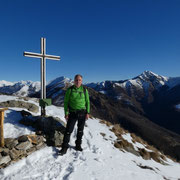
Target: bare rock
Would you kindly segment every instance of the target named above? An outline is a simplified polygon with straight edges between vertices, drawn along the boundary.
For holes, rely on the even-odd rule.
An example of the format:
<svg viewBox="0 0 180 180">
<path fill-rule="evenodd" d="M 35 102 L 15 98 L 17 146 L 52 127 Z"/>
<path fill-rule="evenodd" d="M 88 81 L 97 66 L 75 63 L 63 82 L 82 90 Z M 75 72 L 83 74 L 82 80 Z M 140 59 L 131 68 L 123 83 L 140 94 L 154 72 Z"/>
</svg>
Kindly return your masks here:
<svg viewBox="0 0 180 180">
<path fill-rule="evenodd" d="M 11 160 L 10 156 L 8 155 L 6 156 L 2 156 L 0 159 L 0 165 L 9 163 Z"/>
<path fill-rule="evenodd" d="M 14 107 L 25 108 L 29 111 L 36 113 L 39 111 L 39 107 L 34 104 L 27 102 L 14 100 L 10 100 L 5 102 L 0 102 L 0 106 L 7 107 Z"/>
<path fill-rule="evenodd" d="M 19 143 L 20 142 L 24 142 L 28 141 L 28 139 L 27 135 L 23 135 L 19 137 L 18 138 Z"/>
<path fill-rule="evenodd" d="M 36 146 L 37 151 L 38 150 L 46 146 L 45 143 L 42 142 L 40 143 L 37 145 Z"/>
<path fill-rule="evenodd" d="M 13 138 L 5 138 L 4 143 L 5 141 L 5 147 L 9 148 L 7 149 L 12 149 L 18 144 L 18 140 Z"/>
<path fill-rule="evenodd" d="M 55 131 L 54 136 L 54 144 L 56 147 L 61 146 L 61 145 L 63 142 L 64 135 L 60 132 L 59 131 Z"/>
<path fill-rule="evenodd" d="M 7 156 L 9 153 L 9 149 L 7 148 L 3 148 L 2 152 L 1 153 L 2 156 Z"/>
<path fill-rule="evenodd" d="M 4 148 L 2 147 L 0 147 L 0 154 L 2 152 Z"/>
<path fill-rule="evenodd" d="M 22 142 L 16 146 L 16 149 L 21 150 L 26 150 L 32 147 L 33 147 L 33 146 L 30 141 L 25 141 L 27 142 Z"/>
<path fill-rule="evenodd" d="M 27 150 L 27 155 L 29 155 L 37 150 L 35 146 L 31 147 L 31 148 Z"/>
<path fill-rule="evenodd" d="M 26 153 L 24 150 L 21 150 L 13 149 L 11 150 L 10 151 L 10 156 L 12 160 L 18 159 L 18 158 Z"/>
</svg>

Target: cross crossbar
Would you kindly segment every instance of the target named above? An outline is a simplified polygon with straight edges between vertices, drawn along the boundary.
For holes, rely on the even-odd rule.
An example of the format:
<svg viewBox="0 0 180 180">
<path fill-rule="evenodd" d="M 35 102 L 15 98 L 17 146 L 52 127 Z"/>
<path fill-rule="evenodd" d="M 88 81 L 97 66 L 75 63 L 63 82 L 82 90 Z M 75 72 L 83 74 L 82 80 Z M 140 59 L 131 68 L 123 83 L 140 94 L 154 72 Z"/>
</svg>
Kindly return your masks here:
<svg viewBox="0 0 180 180">
<path fill-rule="evenodd" d="M 37 53 L 28 52 L 24 52 L 24 56 L 29 57 L 39 58 L 43 58 L 43 57 L 47 59 L 56 60 L 60 60 L 60 56 L 49 55 L 45 55 Z"/>
</svg>

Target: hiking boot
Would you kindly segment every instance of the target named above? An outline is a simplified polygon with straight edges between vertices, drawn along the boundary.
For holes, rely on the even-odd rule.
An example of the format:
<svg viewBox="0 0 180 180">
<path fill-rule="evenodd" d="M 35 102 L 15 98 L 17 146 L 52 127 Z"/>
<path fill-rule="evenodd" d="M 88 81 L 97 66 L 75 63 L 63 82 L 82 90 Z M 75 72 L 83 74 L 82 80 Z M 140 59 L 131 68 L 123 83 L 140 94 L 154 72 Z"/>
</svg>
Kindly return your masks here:
<svg viewBox="0 0 180 180">
<path fill-rule="evenodd" d="M 59 153 L 57 154 L 62 155 L 66 154 L 68 148 L 67 147 L 63 147 L 59 152 Z"/>
<path fill-rule="evenodd" d="M 82 147 L 81 146 L 77 146 L 74 148 L 78 151 L 83 151 Z"/>
</svg>

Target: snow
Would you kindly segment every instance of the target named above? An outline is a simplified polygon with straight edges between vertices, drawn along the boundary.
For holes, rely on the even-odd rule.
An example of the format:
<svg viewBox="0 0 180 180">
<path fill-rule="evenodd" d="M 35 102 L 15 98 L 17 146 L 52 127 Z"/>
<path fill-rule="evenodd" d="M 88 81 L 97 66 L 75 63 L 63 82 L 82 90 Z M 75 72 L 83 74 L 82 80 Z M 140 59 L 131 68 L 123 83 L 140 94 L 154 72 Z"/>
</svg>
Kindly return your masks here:
<svg viewBox="0 0 180 180">
<path fill-rule="evenodd" d="M 5 116 L 4 133 L 4 137 L 7 138 L 13 138 L 11 137 L 15 138 L 25 134 L 34 134 L 34 132 L 32 128 L 27 127 L 23 125 L 18 122 L 22 117 L 20 113 L 21 112 L 17 112 L 20 110 L 23 110 L 19 108 L 10 108 L 9 110 L 5 111 Z M 15 110 L 19 110 L 17 111 Z"/>
<path fill-rule="evenodd" d="M 14 83 L 3 80 L 1 80 L 0 83 L 0 87 L 6 86 L 10 86 L 14 84 Z"/>
<path fill-rule="evenodd" d="M 151 180 L 176 179 L 180 178 L 180 164 L 174 162 L 169 159 L 165 162 L 169 165 L 163 165 L 152 160 L 146 160 L 127 152 L 123 152 L 113 146 L 117 136 L 104 124 L 99 123 L 99 119 L 92 118 L 86 121 L 82 146 L 84 150 L 81 152 L 76 151 L 72 148 L 69 148 L 67 152 L 64 156 L 58 156 L 57 152 L 60 148 L 50 147 L 46 147 L 37 151 L 25 158 L 5 168 L 0 170 L 0 180 L 17 180 L 21 179 L 30 180 L 82 180 L 110 180 L 108 179 L 117 180 L 121 179 L 124 180 L 142 180 L 146 179 Z M 34 133 L 33 129 L 20 125 L 18 122 L 21 117 L 20 112 L 19 114 L 20 108 L 9 108 L 9 110 L 5 112 L 5 120 L 4 124 L 5 132 L 5 137 L 16 137 L 22 134 Z M 66 123 L 64 116 L 64 112 L 63 108 L 54 106 L 48 106 L 46 114 L 61 118 Z M 75 128 L 71 136 L 70 147 L 74 146 L 76 137 L 77 128 Z M 123 134 L 123 137 L 130 142 L 133 140 L 128 132 L 127 134 Z M 145 169 L 138 167 L 141 165 L 150 167 L 153 169 Z M 0 96 L 0 99 L 6 100 L 8 96 Z M 105 133 L 104 137 L 100 134 Z"/>
<path fill-rule="evenodd" d="M 28 91 L 29 87 L 26 85 L 25 85 L 16 93 L 14 94 L 19 95 L 23 94 L 23 96 L 27 96 L 28 95 Z"/>
<path fill-rule="evenodd" d="M 99 92 L 103 94 L 107 94 L 107 92 L 102 90 L 100 91 Z"/>
<path fill-rule="evenodd" d="M 2 95 L 0 95 L 0 102 L 3 102 L 11 100 L 18 100 L 18 97 L 14 96 Z"/>
</svg>

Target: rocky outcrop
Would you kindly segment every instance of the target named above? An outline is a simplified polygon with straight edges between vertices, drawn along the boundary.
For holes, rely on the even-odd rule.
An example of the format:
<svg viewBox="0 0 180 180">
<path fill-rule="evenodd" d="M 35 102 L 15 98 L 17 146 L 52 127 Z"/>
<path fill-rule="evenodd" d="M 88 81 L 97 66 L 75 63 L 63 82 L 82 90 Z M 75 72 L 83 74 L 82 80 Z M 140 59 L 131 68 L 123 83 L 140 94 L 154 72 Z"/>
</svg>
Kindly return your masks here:
<svg viewBox="0 0 180 180">
<path fill-rule="evenodd" d="M 3 168 L 7 166 L 13 162 L 15 162 L 23 158 L 23 157 L 27 157 L 30 154 L 37 150 L 38 150 L 46 145 L 45 142 L 46 141 L 44 137 L 40 135 L 37 135 L 34 134 L 30 135 L 24 135 L 17 138 L 5 138 L 5 145 L 4 147 L 0 147 L 0 168 Z"/>
<path fill-rule="evenodd" d="M 34 104 L 28 102 L 15 100 L 11 100 L 4 102 L 0 102 L 0 106 L 5 107 L 14 107 L 23 108 L 27 109 L 27 110 L 35 113 L 39 112 L 39 107 Z"/>
</svg>

